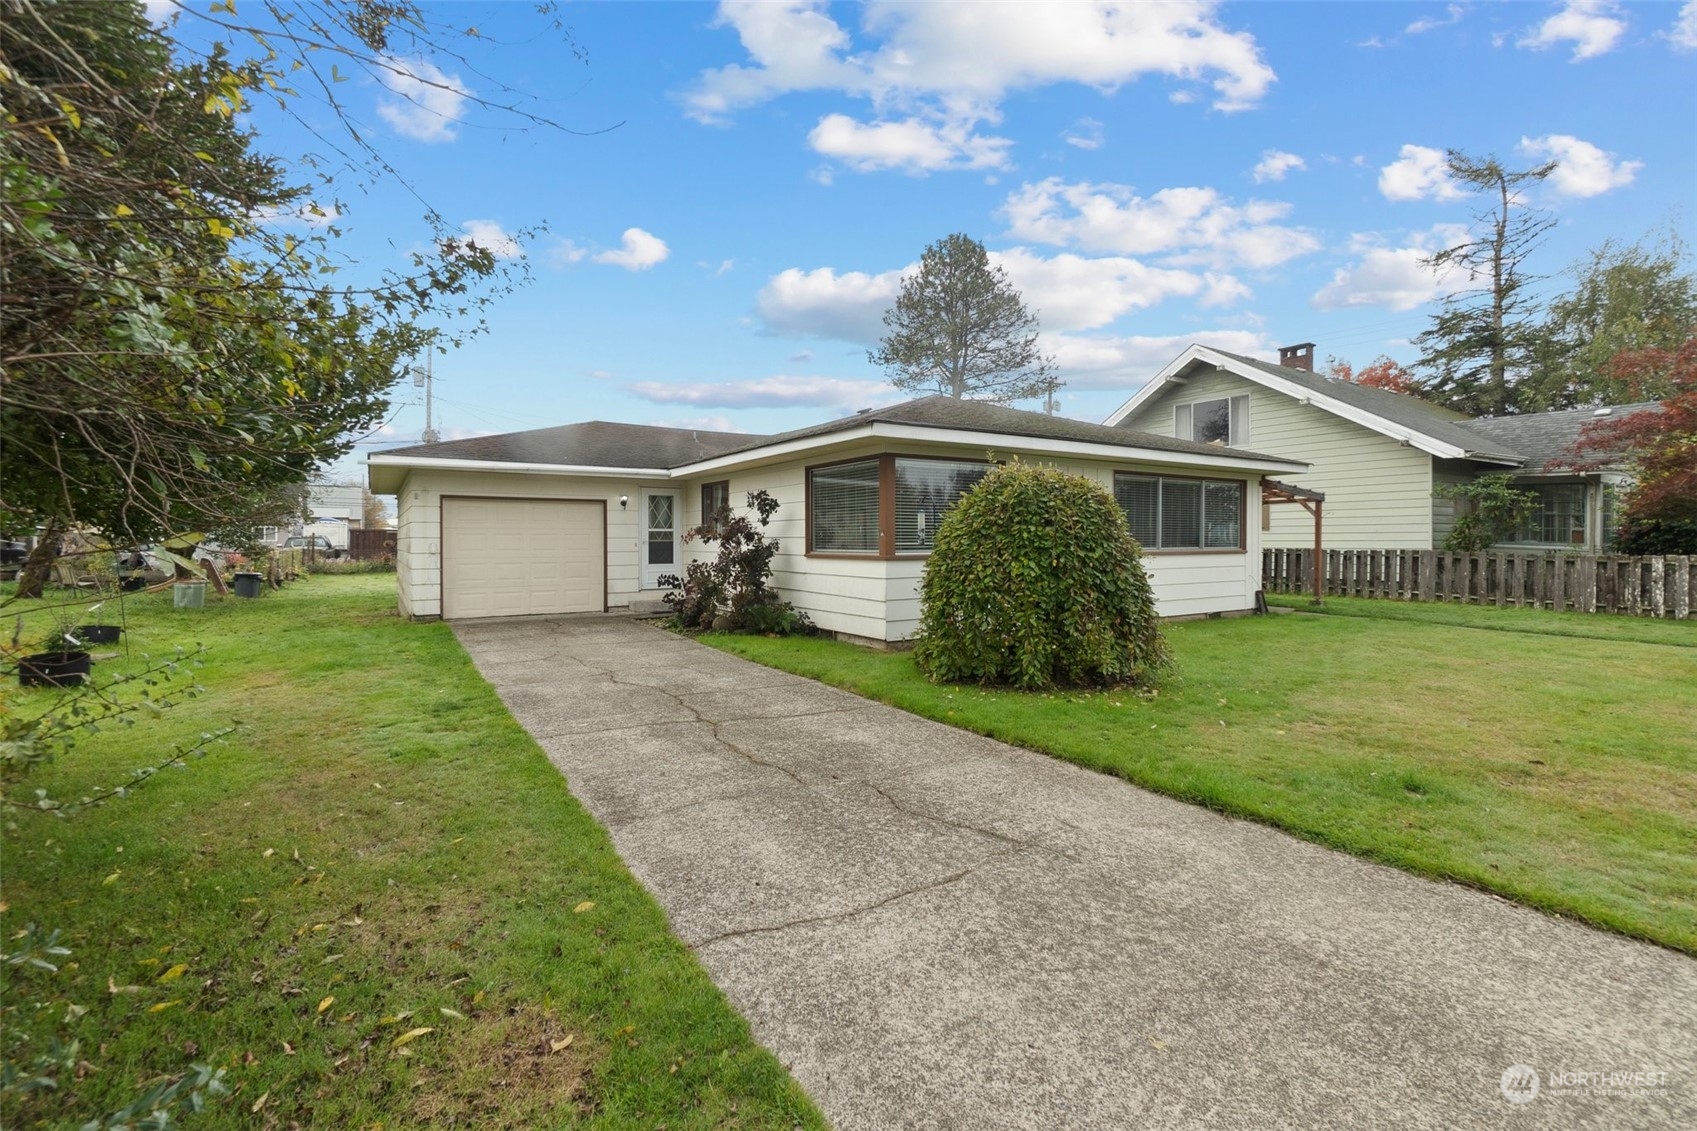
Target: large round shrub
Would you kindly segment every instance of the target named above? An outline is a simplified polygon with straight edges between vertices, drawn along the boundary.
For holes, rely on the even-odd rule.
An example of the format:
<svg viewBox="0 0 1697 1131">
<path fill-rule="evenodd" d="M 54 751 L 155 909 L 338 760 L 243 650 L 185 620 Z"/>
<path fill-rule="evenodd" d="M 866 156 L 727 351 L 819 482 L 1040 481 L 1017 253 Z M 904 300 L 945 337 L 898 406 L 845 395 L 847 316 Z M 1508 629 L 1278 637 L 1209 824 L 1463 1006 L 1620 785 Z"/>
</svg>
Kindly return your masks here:
<svg viewBox="0 0 1697 1131">
<path fill-rule="evenodd" d="M 922 617 L 914 654 L 920 669 L 933 680 L 1009 684 L 1026 689 L 1063 685 L 1099 685 L 1146 681 L 1169 659 L 1140 552 L 1117 503 L 1101 486 L 1081 476 L 1017 463 L 995 469 L 942 518 L 921 587 Z"/>
</svg>

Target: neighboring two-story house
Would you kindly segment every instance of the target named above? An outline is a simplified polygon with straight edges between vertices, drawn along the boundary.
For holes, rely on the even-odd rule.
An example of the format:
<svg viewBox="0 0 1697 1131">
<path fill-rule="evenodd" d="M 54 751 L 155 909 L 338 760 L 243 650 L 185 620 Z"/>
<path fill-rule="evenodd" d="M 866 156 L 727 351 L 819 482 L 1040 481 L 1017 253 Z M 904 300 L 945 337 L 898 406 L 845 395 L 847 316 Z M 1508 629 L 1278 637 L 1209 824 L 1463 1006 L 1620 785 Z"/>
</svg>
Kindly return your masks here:
<svg viewBox="0 0 1697 1131">
<path fill-rule="evenodd" d="M 1305 460 L 1312 468 L 1292 482 L 1325 494 L 1325 545 L 1335 549 L 1434 549 L 1447 536 L 1461 502 L 1436 496 L 1438 485 L 1466 482 L 1492 472 L 1510 472 L 1539 502 L 1510 541 L 1525 548 L 1601 549 L 1613 528 L 1612 489 L 1628 477 L 1619 467 L 1583 474 L 1549 465 L 1567 452 L 1585 424 L 1600 415 L 1636 412 L 1654 405 L 1633 405 L 1475 420 L 1420 399 L 1314 374 L 1312 342 L 1283 348 L 1279 365 L 1193 344 L 1105 421 L 1108 425 Z M 1262 545 L 1298 548 L 1313 546 L 1313 522 L 1298 507 L 1262 507 Z"/>
</svg>

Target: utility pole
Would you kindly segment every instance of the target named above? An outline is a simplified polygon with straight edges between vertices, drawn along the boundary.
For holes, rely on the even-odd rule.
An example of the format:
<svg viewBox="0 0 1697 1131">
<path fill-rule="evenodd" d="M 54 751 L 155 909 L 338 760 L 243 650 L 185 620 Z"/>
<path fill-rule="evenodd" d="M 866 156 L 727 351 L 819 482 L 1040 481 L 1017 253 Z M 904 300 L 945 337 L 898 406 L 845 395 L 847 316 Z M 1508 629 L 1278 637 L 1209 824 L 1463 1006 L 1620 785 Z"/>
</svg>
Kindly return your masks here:
<svg viewBox="0 0 1697 1131">
<path fill-rule="evenodd" d="M 425 369 L 423 373 L 414 371 L 413 379 L 415 386 L 422 386 L 425 391 L 425 406 L 426 418 L 420 441 L 425 444 L 433 444 L 439 440 L 439 435 L 433 426 L 433 353 L 427 352 Z"/>
</svg>

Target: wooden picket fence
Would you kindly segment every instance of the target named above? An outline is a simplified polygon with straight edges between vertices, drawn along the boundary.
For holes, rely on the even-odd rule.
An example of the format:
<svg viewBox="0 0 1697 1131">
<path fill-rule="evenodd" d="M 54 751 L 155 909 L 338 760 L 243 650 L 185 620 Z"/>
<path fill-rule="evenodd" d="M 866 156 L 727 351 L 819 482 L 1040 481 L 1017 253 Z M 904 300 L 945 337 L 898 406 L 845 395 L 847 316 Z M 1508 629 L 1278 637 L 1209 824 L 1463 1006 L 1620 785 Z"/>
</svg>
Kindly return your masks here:
<svg viewBox="0 0 1697 1131">
<path fill-rule="evenodd" d="M 1326 595 L 1428 601 L 1442 601 L 1688 620 L 1697 601 L 1697 555 L 1631 557 L 1622 555 L 1495 552 L 1465 553 L 1408 550 L 1325 550 L 1321 591 Z M 1262 586 L 1267 592 L 1302 594 L 1313 593 L 1314 551 L 1310 549 L 1267 549 L 1263 551 Z"/>
</svg>

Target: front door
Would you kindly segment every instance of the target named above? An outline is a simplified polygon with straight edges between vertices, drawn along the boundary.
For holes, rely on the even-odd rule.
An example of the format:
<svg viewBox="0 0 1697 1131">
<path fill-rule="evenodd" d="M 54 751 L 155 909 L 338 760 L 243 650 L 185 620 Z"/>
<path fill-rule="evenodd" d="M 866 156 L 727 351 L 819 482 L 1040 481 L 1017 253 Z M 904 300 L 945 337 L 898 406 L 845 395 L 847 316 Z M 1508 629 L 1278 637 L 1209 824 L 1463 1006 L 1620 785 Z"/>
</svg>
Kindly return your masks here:
<svg viewBox="0 0 1697 1131">
<path fill-rule="evenodd" d="M 679 555 L 677 492 L 644 490 L 641 494 L 643 527 L 640 551 L 642 564 L 641 583 L 644 589 L 664 588 L 659 578 L 666 575 L 682 575 Z"/>
</svg>

